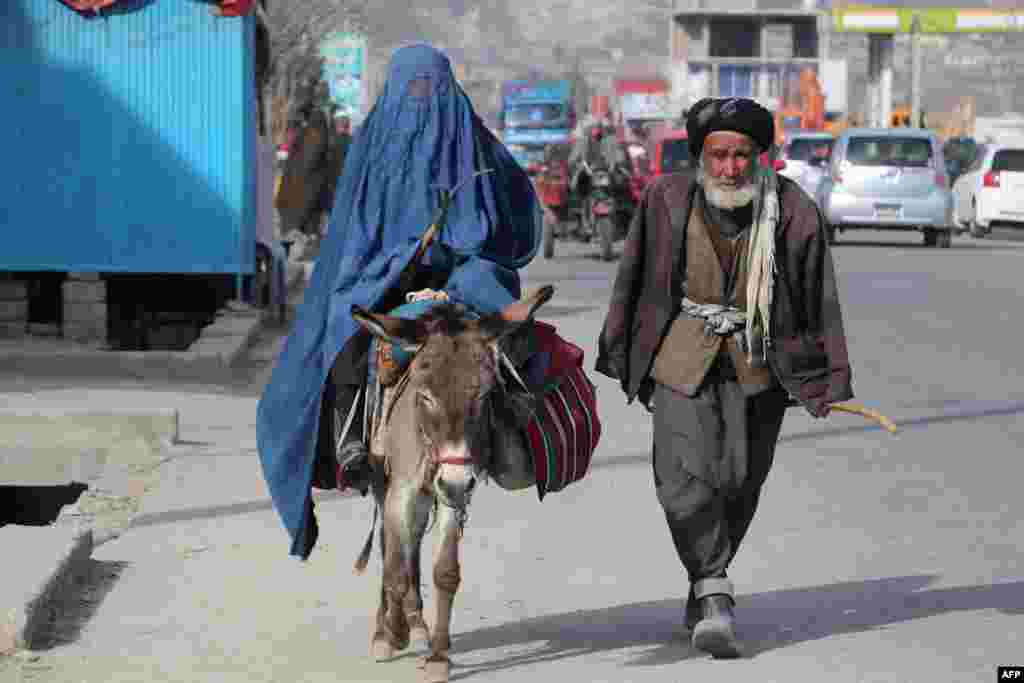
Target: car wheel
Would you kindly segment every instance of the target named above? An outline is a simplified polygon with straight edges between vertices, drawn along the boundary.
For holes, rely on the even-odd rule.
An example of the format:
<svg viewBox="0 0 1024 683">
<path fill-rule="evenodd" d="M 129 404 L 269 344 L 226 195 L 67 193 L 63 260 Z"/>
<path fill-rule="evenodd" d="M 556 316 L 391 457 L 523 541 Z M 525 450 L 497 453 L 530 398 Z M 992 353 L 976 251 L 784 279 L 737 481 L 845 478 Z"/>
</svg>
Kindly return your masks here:
<svg viewBox="0 0 1024 683">
<path fill-rule="evenodd" d="M 946 230 L 938 232 L 937 236 L 937 245 L 939 248 L 946 249 L 951 248 L 952 244 L 952 230 Z"/>
</svg>

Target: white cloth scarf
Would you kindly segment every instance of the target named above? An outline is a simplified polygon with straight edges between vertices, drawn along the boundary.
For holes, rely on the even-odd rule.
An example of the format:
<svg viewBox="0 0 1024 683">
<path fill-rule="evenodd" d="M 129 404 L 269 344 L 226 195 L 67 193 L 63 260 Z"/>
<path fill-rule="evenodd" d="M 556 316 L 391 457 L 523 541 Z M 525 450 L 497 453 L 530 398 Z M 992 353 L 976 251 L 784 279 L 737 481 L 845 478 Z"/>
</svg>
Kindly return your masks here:
<svg viewBox="0 0 1024 683">
<path fill-rule="evenodd" d="M 772 168 L 759 168 L 752 181 L 761 185 L 754 199 L 753 214 L 754 218 L 748 243 L 746 256 L 748 277 L 746 295 L 747 309 L 745 333 L 749 362 L 753 363 L 753 349 L 762 348 L 763 360 L 767 361 L 767 345 L 762 343 L 755 345 L 755 339 L 762 341 L 771 334 L 771 314 L 776 270 L 775 251 L 775 234 L 780 218 L 777 175 Z"/>
</svg>

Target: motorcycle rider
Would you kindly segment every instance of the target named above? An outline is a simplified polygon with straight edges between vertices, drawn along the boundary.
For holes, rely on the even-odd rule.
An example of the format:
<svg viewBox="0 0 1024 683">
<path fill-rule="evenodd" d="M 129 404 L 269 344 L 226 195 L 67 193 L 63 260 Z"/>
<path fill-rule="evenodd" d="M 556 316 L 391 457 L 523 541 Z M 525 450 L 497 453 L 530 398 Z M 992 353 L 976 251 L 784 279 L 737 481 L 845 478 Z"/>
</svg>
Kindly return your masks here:
<svg viewBox="0 0 1024 683">
<path fill-rule="evenodd" d="M 628 178 L 628 160 L 614 133 L 614 129 L 603 120 L 599 120 L 578 137 L 568 160 L 571 174 L 570 190 L 578 194 L 582 204 L 590 193 L 590 174 L 601 169 L 610 171 L 615 188 L 620 188 L 624 178 Z"/>
<path fill-rule="evenodd" d="M 578 137 L 568 160 L 571 176 L 569 190 L 575 197 L 584 217 L 581 226 L 587 226 L 588 231 L 594 228 L 588 223 L 591 219 L 588 200 L 592 190 L 592 175 L 601 169 L 609 172 L 612 185 L 611 192 L 624 205 L 629 204 L 628 189 L 630 178 L 630 166 L 625 151 L 615 135 L 614 128 L 605 121 L 599 120 Z"/>
</svg>

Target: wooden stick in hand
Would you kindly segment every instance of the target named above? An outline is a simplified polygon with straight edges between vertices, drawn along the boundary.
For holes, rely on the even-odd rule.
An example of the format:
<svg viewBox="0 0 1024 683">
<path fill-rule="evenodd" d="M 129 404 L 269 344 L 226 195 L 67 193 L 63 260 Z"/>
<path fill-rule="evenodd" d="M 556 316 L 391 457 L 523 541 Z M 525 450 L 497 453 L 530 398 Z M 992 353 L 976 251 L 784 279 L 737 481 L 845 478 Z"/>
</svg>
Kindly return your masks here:
<svg viewBox="0 0 1024 683">
<path fill-rule="evenodd" d="M 884 428 L 891 433 L 896 433 L 897 429 L 895 423 L 887 417 L 877 412 L 858 404 L 840 403 L 835 403 L 830 406 L 832 410 L 860 415 L 878 423 Z"/>
</svg>

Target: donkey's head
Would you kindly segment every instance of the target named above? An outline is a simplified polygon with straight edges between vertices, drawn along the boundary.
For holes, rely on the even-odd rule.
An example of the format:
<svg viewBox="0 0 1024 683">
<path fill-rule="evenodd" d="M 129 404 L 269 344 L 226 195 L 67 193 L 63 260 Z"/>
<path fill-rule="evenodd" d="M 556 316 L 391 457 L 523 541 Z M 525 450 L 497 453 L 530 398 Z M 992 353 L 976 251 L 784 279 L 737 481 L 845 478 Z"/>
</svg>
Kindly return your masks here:
<svg viewBox="0 0 1024 683">
<path fill-rule="evenodd" d="M 434 492 L 447 504 L 460 508 L 466 504 L 484 465 L 489 438 L 484 402 L 489 392 L 497 385 L 500 368 L 499 342 L 530 320 L 538 308 L 550 299 L 555 289 L 547 285 L 525 300 L 511 304 L 499 313 L 477 319 L 470 318 L 460 307 L 445 304 L 436 307 L 419 319 L 412 320 L 370 313 L 358 307 L 353 308 L 352 315 L 362 326 L 378 337 L 414 355 L 409 370 L 408 392 L 413 405 L 413 424 L 404 427 L 414 429 L 422 456 L 431 458 Z"/>
</svg>

